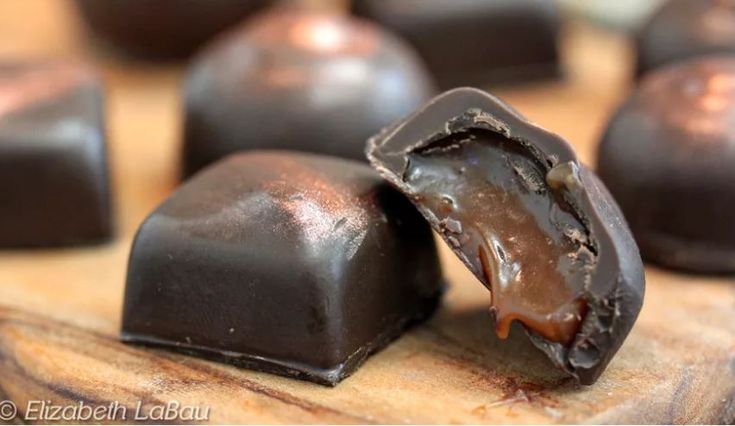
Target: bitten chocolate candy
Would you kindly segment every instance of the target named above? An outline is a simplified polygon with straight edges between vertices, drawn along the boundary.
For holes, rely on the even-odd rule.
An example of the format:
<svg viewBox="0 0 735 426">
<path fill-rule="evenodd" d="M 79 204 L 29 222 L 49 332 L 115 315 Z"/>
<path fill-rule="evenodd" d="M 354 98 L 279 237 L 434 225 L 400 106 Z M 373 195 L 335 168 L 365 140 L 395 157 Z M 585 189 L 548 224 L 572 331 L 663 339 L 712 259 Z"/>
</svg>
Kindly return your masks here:
<svg viewBox="0 0 735 426">
<path fill-rule="evenodd" d="M 75 64 L 49 63 L 45 64 L 0 64 L 0 247 L 49 246 L 100 242 L 109 238 L 111 233 L 111 220 L 103 111 L 102 87 L 94 73 L 84 66 Z"/>
<path fill-rule="evenodd" d="M 637 74 L 642 75 L 653 69 L 667 64 L 713 53 L 735 53 L 735 0 L 669 0 L 653 15 L 637 34 Z"/>
<path fill-rule="evenodd" d="M 232 156 L 203 171 L 185 184 L 147 219 L 137 234 L 131 254 L 126 289 L 122 338 L 128 342 L 149 344 L 197 354 L 250 368 L 332 385 L 354 372 L 366 357 L 400 335 L 410 325 L 426 318 L 435 310 L 443 288 L 440 267 L 430 228 L 407 200 L 379 178 L 368 166 L 352 161 L 294 153 L 254 152 Z"/>
<path fill-rule="evenodd" d="M 666 266 L 699 272 L 735 272 L 735 124 L 735 59 L 725 56 L 696 59 L 665 67 L 646 76 L 636 91 L 621 107 L 612 119 L 600 145 L 598 156 L 598 169 L 600 176 L 618 201 L 634 233 L 644 258 Z"/>
<path fill-rule="evenodd" d="M 188 176 L 205 165 L 236 151 L 246 149 L 286 149 L 326 154 L 362 160 L 365 140 L 385 126 L 405 117 L 433 94 L 433 88 L 425 71 L 413 52 L 400 41 L 370 24 L 345 16 L 293 10 L 276 10 L 258 17 L 202 54 L 189 73 L 186 84 L 186 110 L 184 144 L 184 174 Z"/>
<path fill-rule="evenodd" d="M 442 87 L 451 88 L 459 86 L 514 82 L 558 76 L 560 71 L 557 43 L 560 27 L 560 16 L 554 1 L 542 0 L 355 0 L 354 9 L 357 14 L 374 20 L 405 38 L 416 48 Z"/>
<path fill-rule="evenodd" d="M 496 98 L 476 89 L 456 89 L 434 99 L 406 121 L 387 130 L 368 142 L 368 155 L 373 166 L 396 187 L 408 196 L 464 263 L 490 291 L 497 332 L 500 337 L 507 337 L 512 321 L 519 321 L 523 325 L 534 344 L 547 354 L 556 365 L 585 384 L 591 384 L 598 378 L 629 332 L 640 310 L 644 291 L 643 267 L 636 245 L 613 199 L 594 174 L 578 161 L 570 146 L 561 138 L 535 126 Z"/>
<path fill-rule="evenodd" d="M 148 59 L 181 59 L 189 56 L 204 43 L 217 34 L 236 24 L 254 11 L 267 4 L 269 0 L 76 0 L 77 6 L 82 17 L 92 33 L 125 53 Z"/>
</svg>

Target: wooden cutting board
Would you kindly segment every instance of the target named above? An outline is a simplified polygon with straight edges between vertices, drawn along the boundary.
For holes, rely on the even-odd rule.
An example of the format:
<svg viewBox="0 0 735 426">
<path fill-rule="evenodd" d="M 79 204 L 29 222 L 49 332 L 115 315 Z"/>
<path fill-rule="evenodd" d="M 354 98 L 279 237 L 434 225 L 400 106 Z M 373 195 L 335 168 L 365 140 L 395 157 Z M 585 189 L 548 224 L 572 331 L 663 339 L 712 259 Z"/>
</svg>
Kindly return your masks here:
<svg viewBox="0 0 735 426">
<path fill-rule="evenodd" d="M 438 315 L 428 323 L 413 330 L 368 361 L 356 374 L 333 389 L 169 353 L 122 345 L 117 339 L 127 256 L 134 231 L 146 215 L 174 189 L 180 120 L 178 90 L 182 69 L 175 67 L 153 67 L 88 53 L 69 4 L 60 0 L 1 0 L 0 5 L 0 59 L 58 56 L 88 58 L 100 66 L 108 84 L 108 114 L 119 236 L 115 242 L 105 246 L 63 250 L 0 251 L 0 401 L 12 400 L 24 414 L 30 400 L 50 400 L 55 405 L 84 404 L 104 407 L 115 401 L 128 409 L 128 421 L 140 403 L 143 413 L 172 401 L 209 410 L 209 421 L 220 423 L 578 423 L 735 423 L 735 277 L 708 278 L 676 274 L 653 268 L 647 268 L 647 294 L 639 322 L 605 374 L 594 386 L 581 387 L 556 372 L 516 329 L 508 341 L 495 339 L 487 310 L 489 294 L 442 245 L 442 259 L 451 288 Z M 566 81 L 495 91 L 530 118 L 571 140 L 583 160 L 592 160 L 596 141 L 612 109 L 628 91 L 629 46 L 620 37 L 571 23 L 563 44 L 569 72 Z"/>
</svg>

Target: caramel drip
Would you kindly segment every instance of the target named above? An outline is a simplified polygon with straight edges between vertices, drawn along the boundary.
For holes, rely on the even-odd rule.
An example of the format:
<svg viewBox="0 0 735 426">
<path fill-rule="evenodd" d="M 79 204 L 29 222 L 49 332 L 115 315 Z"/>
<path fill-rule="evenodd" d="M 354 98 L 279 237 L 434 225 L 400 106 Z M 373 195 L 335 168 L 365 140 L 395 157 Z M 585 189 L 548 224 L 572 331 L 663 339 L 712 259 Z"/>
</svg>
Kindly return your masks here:
<svg viewBox="0 0 735 426">
<path fill-rule="evenodd" d="M 494 303 L 496 293 L 500 296 L 500 291 L 495 283 L 497 274 L 485 249 L 481 245 L 478 249 L 478 255 L 486 282 L 490 283 L 491 299 L 491 309 L 495 315 L 496 322 L 495 327 L 496 334 L 500 339 L 505 339 L 509 336 L 513 321 L 518 320 L 548 340 L 561 343 L 566 345 L 572 341 L 587 310 L 587 302 L 581 298 L 576 298 L 553 314 L 539 315 L 533 315 L 523 314 L 521 310 L 513 307 L 512 303 L 503 303 L 502 299 L 498 296 L 499 303 Z"/>
<path fill-rule="evenodd" d="M 479 132 L 454 143 L 443 143 L 445 149 L 428 151 L 412 156 L 406 178 L 412 185 L 420 203 L 434 213 L 439 230 L 447 241 L 472 268 L 491 293 L 491 308 L 496 320 L 496 333 L 501 338 L 508 338 L 513 321 L 517 321 L 549 341 L 567 344 L 574 339 L 582 321 L 586 304 L 583 297 L 585 284 L 595 255 L 584 247 L 587 232 L 582 221 L 558 193 L 574 183 L 563 180 L 559 186 L 552 189 L 546 181 L 547 169 L 517 145 L 495 134 Z"/>
</svg>

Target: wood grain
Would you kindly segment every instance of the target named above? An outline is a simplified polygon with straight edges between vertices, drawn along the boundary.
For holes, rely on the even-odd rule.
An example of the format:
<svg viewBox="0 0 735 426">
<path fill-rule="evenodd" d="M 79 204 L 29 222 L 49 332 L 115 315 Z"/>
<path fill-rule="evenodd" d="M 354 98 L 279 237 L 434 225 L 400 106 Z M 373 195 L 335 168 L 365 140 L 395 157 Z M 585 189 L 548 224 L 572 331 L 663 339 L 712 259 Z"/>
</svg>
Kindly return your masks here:
<svg viewBox="0 0 735 426">
<path fill-rule="evenodd" d="M 333 389 L 239 369 L 179 355 L 122 345 L 114 336 L 15 309 L 0 308 L 0 390 L 21 407 L 36 399 L 46 399 L 58 404 L 72 404 L 78 401 L 103 405 L 112 400 L 133 408 L 141 400 L 146 407 L 174 399 L 181 403 L 211 407 L 211 422 L 238 422 L 417 423 L 547 422 L 720 423 L 731 422 L 735 398 L 735 358 L 732 345 L 726 345 L 726 331 L 718 324 L 733 306 L 717 305 L 716 287 L 710 300 L 700 300 L 685 306 L 699 317 L 682 327 L 682 311 L 665 313 L 659 318 L 645 317 L 600 382 L 590 387 L 581 387 L 550 369 L 546 359 L 532 348 L 517 329 L 508 341 L 498 341 L 489 330 L 489 315 L 481 303 L 486 293 L 471 291 L 450 293 L 450 303 L 427 326 L 419 327 L 369 361 L 357 374 Z M 670 281 L 682 298 L 694 300 L 690 282 Z M 672 301 L 656 287 L 652 297 L 665 304 Z M 709 316 L 696 308 L 708 303 Z M 699 338 L 691 339 L 692 332 L 699 332 Z"/>
<path fill-rule="evenodd" d="M 735 423 L 735 278 L 704 278 L 676 274 L 648 267 L 648 292 L 639 322 L 601 380 L 593 386 L 581 387 L 550 369 L 547 361 L 515 330 L 508 342 L 495 339 L 487 310 L 488 293 L 444 247 L 441 256 L 451 288 L 438 315 L 427 324 L 417 328 L 369 360 L 354 376 L 332 389 L 164 352 L 122 345 L 117 339 L 127 256 L 133 234 L 143 218 L 175 188 L 180 120 L 179 87 L 183 69 L 173 66 L 158 67 L 119 60 L 87 48 L 70 4 L 61 0 L 1 0 L 0 5 L 0 59 L 63 56 L 86 59 L 98 65 L 107 83 L 107 107 L 119 236 L 114 243 L 105 246 L 62 250 L 0 251 L 0 400 L 9 399 L 24 407 L 31 400 L 51 400 L 56 404 L 84 402 L 101 406 L 115 400 L 130 408 L 141 400 L 145 407 L 168 401 L 211 407 L 210 422 L 257 423 L 623 423 Z M 628 91 L 629 47 L 624 39 L 583 26 L 571 25 L 563 43 L 569 73 L 565 81 L 496 91 L 531 119 L 569 139 L 587 163 L 593 158 L 595 144 L 609 114 Z"/>
</svg>

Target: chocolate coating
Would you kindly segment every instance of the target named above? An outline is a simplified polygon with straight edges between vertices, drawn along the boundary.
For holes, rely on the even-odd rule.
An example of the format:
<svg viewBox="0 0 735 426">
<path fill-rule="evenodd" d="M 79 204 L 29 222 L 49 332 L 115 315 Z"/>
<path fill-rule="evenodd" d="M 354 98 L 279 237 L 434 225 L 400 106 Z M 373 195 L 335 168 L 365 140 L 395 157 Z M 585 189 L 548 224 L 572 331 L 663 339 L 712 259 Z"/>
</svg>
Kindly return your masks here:
<svg viewBox="0 0 735 426">
<path fill-rule="evenodd" d="M 541 0 L 355 0 L 354 9 L 357 14 L 374 20 L 405 38 L 416 48 L 442 87 L 447 89 L 459 86 L 515 82 L 558 76 L 560 71 L 557 43 L 560 27 L 560 16 L 554 1 Z"/>
<path fill-rule="evenodd" d="M 618 201 L 633 231 L 645 259 L 670 267 L 701 272 L 735 272 L 735 226 L 732 213 L 735 209 L 735 65 L 735 59 L 725 56 L 696 59 L 663 68 L 646 76 L 639 87 L 614 115 L 603 137 L 598 154 L 598 169 L 600 176 Z"/>
<path fill-rule="evenodd" d="M 128 342 L 156 345 L 213 358 L 240 366 L 332 385 L 354 372 L 366 357 L 400 335 L 408 326 L 427 318 L 436 308 L 443 288 L 440 267 L 430 227 L 403 196 L 394 190 L 366 165 L 351 161 L 298 153 L 254 152 L 230 156 L 188 181 L 149 217 L 138 231 L 131 254 L 126 288 L 122 338 Z"/>
<path fill-rule="evenodd" d="M 103 242 L 110 237 L 112 231 L 103 108 L 102 85 L 93 72 L 84 65 L 65 63 L 0 64 L 0 247 L 24 247 L 53 246 Z"/>
<path fill-rule="evenodd" d="M 239 22 L 256 10 L 267 4 L 268 0 L 75 0 L 80 14 L 91 32 L 114 47 L 126 53 L 140 58 L 166 60 L 187 58 L 203 44 L 217 34 Z"/>
<path fill-rule="evenodd" d="M 383 127 L 406 116 L 433 94 L 433 86 L 418 59 L 402 42 L 368 23 L 345 16 L 293 10 L 276 10 L 261 15 L 204 52 L 190 70 L 185 87 L 186 109 L 184 140 L 184 175 L 189 176 L 205 165 L 236 151 L 247 149 L 286 149 L 326 154 L 364 161 L 364 141 Z"/>
<path fill-rule="evenodd" d="M 665 65 L 699 56 L 717 53 L 735 53 L 735 0 L 669 0 L 655 13 L 639 31 L 636 38 L 637 48 L 637 74 L 642 75 L 651 70 Z"/>
<path fill-rule="evenodd" d="M 559 367 L 585 384 L 591 384 L 598 378 L 629 332 L 641 307 L 644 290 L 643 266 L 636 245 L 615 202 L 594 174 L 578 161 L 570 146 L 561 138 L 535 126 L 499 100 L 479 90 L 466 88 L 450 91 L 434 99 L 407 120 L 368 141 L 367 154 L 374 167 L 388 180 L 409 197 L 456 254 L 491 292 L 498 334 L 506 336 L 511 321 L 521 321 L 534 344 L 547 354 Z"/>
</svg>

